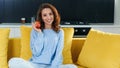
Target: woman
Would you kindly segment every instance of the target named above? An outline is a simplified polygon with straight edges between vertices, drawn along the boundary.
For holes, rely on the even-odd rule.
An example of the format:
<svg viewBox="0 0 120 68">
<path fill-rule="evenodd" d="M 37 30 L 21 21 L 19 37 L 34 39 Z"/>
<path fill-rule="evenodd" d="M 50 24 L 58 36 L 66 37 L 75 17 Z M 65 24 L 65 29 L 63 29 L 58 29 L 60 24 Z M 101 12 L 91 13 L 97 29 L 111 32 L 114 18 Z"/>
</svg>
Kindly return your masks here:
<svg viewBox="0 0 120 68">
<path fill-rule="evenodd" d="M 26 61 L 20 58 L 14 58 L 9 61 L 9 68 L 77 68 L 76 66 L 71 64 L 63 65 L 62 64 L 62 51 L 64 43 L 64 34 L 63 30 L 59 27 L 60 19 L 60 17 L 57 10 L 56 9 L 53 5 L 46 3 L 45 3 L 41 5 L 37 13 L 37 21 L 40 21 L 41 27 L 36 27 L 36 24 L 33 23 L 32 26 L 33 28 L 31 34 L 31 43 L 30 47 L 31 45 L 32 56 L 30 60 L 28 61 Z"/>
</svg>

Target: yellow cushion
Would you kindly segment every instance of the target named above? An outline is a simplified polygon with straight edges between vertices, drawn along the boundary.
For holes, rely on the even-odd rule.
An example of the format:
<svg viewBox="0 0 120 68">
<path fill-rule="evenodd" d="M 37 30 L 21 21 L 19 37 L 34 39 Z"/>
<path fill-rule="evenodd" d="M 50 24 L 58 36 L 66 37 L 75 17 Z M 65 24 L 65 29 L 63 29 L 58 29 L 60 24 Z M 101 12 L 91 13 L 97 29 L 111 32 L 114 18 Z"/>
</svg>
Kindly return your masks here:
<svg viewBox="0 0 120 68">
<path fill-rule="evenodd" d="M 119 68 L 120 66 L 120 52 L 119 54 L 120 50 L 120 36 L 119 34 L 115 34 L 107 33 L 100 31 L 92 29 L 91 29 L 88 35 L 84 45 L 78 59 L 78 62 L 77 62 L 79 65 L 84 66 L 90 68 Z"/>
<path fill-rule="evenodd" d="M 21 31 L 21 50 L 20 57 L 26 60 L 29 60 L 32 55 L 30 48 L 30 35 L 32 28 L 30 27 L 22 26 L 20 27 Z"/>
<path fill-rule="evenodd" d="M 64 42 L 63 55 L 63 64 L 67 64 L 70 63 L 68 64 L 73 63 L 72 58 L 71 50 L 72 40 L 74 32 L 74 29 L 72 28 L 62 28 L 64 31 Z"/>
<path fill-rule="evenodd" d="M 0 68 L 8 68 L 7 61 L 7 53 L 8 49 L 7 51 L 8 47 L 8 41 L 10 29 L 8 28 L 0 28 Z"/>
<path fill-rule="evenodd" d="M 21 56 L 19 57 L 26 59 L 26 60 L 30 59 L 30 58 L 32 54 L 31 55 L 30 44 L 30 37 L 31 27 L 21 26 Z M 72 28 L 63 28 L 64 32 L 65 36 L 64 34 L 65 38 L 64 40 L 65 44 L 64 42 L 63 56 L 63 62 L 64 64 L 68 63 L 72 63 L 71 49 L 72 39 L 74 31 L 74 29 Z"/>
<path fill-rule="evenodd" d="M 20 52 L 21 46 L 20 43 L 21 45 L 20 40 L 22 39 L 18 38 L 10 38 L 8 44 L 8 60 L 13 57 L 20 57 Z"/>
</svg>

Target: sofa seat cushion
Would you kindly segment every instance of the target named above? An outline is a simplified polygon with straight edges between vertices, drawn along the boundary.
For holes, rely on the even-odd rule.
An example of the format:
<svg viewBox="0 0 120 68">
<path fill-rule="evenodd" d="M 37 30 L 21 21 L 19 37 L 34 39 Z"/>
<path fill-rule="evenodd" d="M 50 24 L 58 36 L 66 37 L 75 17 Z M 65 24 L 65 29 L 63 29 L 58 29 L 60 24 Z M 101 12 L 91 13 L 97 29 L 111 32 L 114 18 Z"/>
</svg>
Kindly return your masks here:
<svg viewBox="0 0 120 68">
<path fill-rule="evenodd" d="M 7 57 L 8 45 L 8 41 L 10 29 L 8 28 L 0 28 L 0 68 L 8 68 L 7 61 Z"/>
<path fill-rule="evenodd" d="M 92 29 L 91 29 L 88 35 L 84 45 L 78 59 L 78 62 L 77 63 L 82 66 L 84 66 L 90 68 L 119 68 L 120 66 L 120 52 L 119 54 L 120 50 L 120 34 L 115 34 L 107 33 L 100 31 Z"/>
</svg>

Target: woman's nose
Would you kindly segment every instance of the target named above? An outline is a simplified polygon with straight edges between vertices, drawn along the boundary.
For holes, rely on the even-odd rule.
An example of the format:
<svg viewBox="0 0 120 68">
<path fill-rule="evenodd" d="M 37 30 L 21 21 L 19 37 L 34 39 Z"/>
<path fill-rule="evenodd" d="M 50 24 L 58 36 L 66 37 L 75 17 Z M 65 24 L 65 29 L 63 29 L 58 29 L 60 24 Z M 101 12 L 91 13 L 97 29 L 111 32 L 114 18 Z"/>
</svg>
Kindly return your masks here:
<svg viewBox="0 0 120 68">
<path fill-rule="evenodd" d="M 49 15 L 46 17 L 49 19 L 52 17 Z"/>
</svg>

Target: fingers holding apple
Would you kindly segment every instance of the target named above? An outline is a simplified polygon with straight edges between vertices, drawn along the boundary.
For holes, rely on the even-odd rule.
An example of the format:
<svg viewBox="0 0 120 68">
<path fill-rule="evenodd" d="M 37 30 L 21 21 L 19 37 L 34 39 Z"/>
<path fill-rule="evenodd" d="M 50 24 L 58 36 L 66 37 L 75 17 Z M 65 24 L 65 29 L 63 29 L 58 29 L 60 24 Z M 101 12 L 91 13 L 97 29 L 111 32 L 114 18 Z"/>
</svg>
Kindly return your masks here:
<svg viewBox="0 0 120 68">
<path fill-rule="evenodd" d="M 41 26 L 39 21 L 35 21 L 35 23 L 32 23 L 32 25 L 33 29 L 39 32 L 42 30 L 40 28 Z"/>
<path fill-rule="evenodd" d="M 35 21 L 35 27 L 38 29 L 40 29 L 41 26 L 40 21 Z"/>
</svg>

